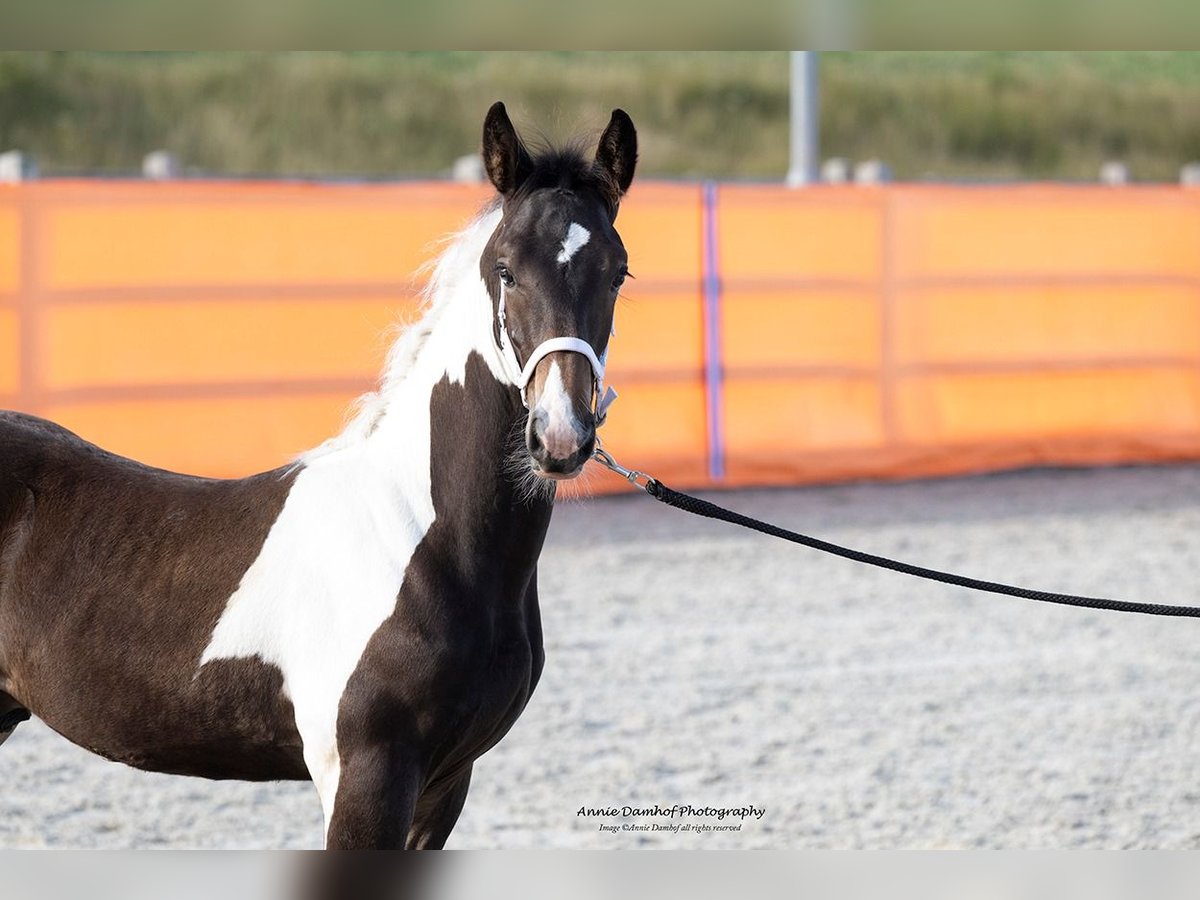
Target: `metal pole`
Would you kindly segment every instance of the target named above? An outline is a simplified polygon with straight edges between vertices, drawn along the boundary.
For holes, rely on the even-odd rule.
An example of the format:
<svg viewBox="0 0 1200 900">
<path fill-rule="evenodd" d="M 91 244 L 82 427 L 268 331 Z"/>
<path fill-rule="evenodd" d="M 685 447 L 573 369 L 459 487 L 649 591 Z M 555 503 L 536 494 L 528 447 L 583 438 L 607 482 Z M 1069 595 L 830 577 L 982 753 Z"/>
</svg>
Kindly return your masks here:
<svg viewBox="0 0 1200 900">
<path fill-rule="evenodd" d="M 816 181 L 819 161 L 819 118 L 818 55 L 816 51 L 790 51 L 791 73 L 790 92 L 791 100 L 791 129 L 790 164 L 786 179 L 787 186 L 799 187 Z"/>
</svg>

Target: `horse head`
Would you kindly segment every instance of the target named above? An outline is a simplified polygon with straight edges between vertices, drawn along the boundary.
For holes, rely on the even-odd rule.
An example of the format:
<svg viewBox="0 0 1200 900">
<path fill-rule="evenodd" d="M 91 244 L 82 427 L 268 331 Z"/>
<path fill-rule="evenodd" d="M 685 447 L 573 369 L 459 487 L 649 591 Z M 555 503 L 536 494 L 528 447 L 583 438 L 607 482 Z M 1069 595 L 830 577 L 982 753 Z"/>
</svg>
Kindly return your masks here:
<svg viewBox="0 0 1200 900">
<path fill-rule="evenodd" d="M 614 394 L 603 389 L 604 366 L 618 292 L 628 273 L 628 256 L 614 225 L 620 201 L 632 182 L 637 156 L 635 128 L 625 111 L 614 110 L 591 161 L 572 148 L 532 155 L 516 132 L 501 102 L 488 111 L 483 130 L 483 156 L 488 177 L 501 197 L 502 217 L 481 255 L 480 269 L 493 304 L 495 340 L 508 375 L 528 411 L 524 440 L 534 473 L 547 479 L 568 479 L 578 475 L 595 448 L 596 431 Z"/>
</svg>

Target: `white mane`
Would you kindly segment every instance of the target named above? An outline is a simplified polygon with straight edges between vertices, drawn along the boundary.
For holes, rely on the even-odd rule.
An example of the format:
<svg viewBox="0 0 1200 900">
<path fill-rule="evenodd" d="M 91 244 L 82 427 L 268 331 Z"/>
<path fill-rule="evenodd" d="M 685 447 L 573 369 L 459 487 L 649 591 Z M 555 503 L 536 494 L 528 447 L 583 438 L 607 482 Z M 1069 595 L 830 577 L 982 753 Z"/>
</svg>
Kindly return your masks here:
<svg viewBox="0 0 1200 900">
<path fill-rule="evenodd" d="M 422 292 L 423 315 L 418 320 L 404 327 L 388 352 L 378 388 L 361 396 L 351 404 L 348 413 L 348 422 L 340 433 L 298 457 L 297 462 L 303 464 L 365 440 L 374 430 L 386 412 L 390 399 L 412 369 L 429 336 L 447 308 L 456 298 L 471 294 L 462 287 L 478 284 L 480 276 L 478 265 L 479 259 L 502 214 L 500 207 L 490 205 L 462 230 L 443 239 L 446 248 L 436 259 L 422 268 L 420 272 L 432 270 L 429 280 Z"/>
</svg>

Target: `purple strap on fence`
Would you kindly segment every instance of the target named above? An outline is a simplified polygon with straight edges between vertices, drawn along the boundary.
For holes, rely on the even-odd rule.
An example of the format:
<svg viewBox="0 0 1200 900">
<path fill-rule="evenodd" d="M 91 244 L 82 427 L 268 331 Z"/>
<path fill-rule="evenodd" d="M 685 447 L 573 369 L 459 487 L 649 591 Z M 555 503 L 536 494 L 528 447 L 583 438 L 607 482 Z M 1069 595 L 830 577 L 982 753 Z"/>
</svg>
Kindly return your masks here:
<svg viewBox="0 0 1200 900">
<path fill-rule="evenodd" d="M 724 423 L 723 418 L 723 364 L 720 328 L 721 281 L 718 264 L 716 217 L 717 185 L 713 182 L 705 182 L 702 187 L 703 273 L 703 288 L 705 340 L 706 427 L 709 477 L 715 481 L 723 480 L 725 473 Z"/>
</svg>

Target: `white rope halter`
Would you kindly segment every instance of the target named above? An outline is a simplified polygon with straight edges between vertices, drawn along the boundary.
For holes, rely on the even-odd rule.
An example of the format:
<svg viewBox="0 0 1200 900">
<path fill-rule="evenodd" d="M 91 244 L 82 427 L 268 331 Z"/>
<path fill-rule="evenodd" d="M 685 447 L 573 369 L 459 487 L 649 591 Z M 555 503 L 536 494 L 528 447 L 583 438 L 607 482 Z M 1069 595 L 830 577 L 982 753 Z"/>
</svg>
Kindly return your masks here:
<svg viewBox="0 0 1200 900">
<path fill-rule="evenodd" d="M 522 367 L 519 361 L 506 325 L 506 294 L 502 284 L 497 316 L 499 328 L 501 357 L 510 378 L 518 388 L 523 404 L 528 408 L 525 392 L 538 363 L 549 354 L 562 351 L 579 353 L 589 361 L 594 377 L 594 414 L 597 427 L 604 422 L 609 408 L 618 395 L 614 388 L 604 386 L 604 379 L 608 347 L 599 358 L 590 344 L 578 337 L 564 336 L 550 338 L 536 347 Z"/>
</svg>

